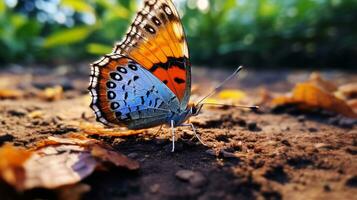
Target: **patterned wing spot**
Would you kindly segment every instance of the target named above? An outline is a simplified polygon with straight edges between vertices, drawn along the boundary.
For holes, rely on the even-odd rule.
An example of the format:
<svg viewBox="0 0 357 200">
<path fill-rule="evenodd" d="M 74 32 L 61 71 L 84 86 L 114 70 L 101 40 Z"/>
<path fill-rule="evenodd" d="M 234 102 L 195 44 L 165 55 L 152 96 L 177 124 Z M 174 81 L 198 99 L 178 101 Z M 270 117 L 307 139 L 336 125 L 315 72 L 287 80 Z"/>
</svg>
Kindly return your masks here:
<svg viewBox="0 0 357 200">
<path fill-rule="evenodd" d="M 167 4 L 163 4 L 163 6 L 164 10 L 167 15 L 172 15 L 173 14 L 171 9 L 170 8 Z"/>
<path fill-rule="evenodd" d="M 132 80 L 130 79 L 127 84 L 129 87 L 132 82 Z"/>
<path fill-rule="evenodd" d="M 108 91 L 107 94 L 108 99 L 112 100 L 116 98 L 116 96 L 115 92 L 111 91 Z"/>
<path fill-rule="evenodd" d="M 120 107 L 119 103 L 115 102 L 112 102 L 110 106 L 112 110 L 116 110 L 117 109 Z"/>
<path fill-rule="evenodd" d="M 118 111 L 119 112 L 115 112 L 116 119 L 117 118 L 119 118 L 120 119 L 122 115 L 122 113 Z"/>
<path fill-rule="evenodd" d="M 127 74 L 127 70 L 123 67 L 117 67 L 117 71 L 118 71 L 124 74 Z"/>
<path fill-rule="evenodd" d="M 154 15 L 151 19 L 154 24 L 159 27 L 161 24 L 160 20 L 155 16 Z"/>
<path fill-rule="evenodd" d="M 145 103 L 144 96 L 141 96 L 141 105 L 143 105 Z"/>
<path fill-rule="evenodd" d="M 106 84 L 107 87 L 111 89 L 112 89 L 116 88 L 116 84 L 114 82 L 110 81 L 109 80 Z"/>
<path fill-rule="evenodd" d="M 147 24 L 144 26 L 144 27 L 146 31 L 147 31 L 152 34 L 155 34 L 156 32 L 156 31 L 151 25 Z"/>
<path fill-rule="evenodd" d="M 177 77 L 173 79 L 175 80 L 174 81 L 178 84 L 186 83 L 185 82 L 185 80 Z"/>
<path fill-rule="evenodd" d="M 127 100 L 128 96 L 128 92 L 125 92 L 124 97 L 125 100 Z"/>
<path fill-rule="evenodd" d="M 134 64 L 129 64 L 128 66 L 131 70 L 136 71 L 138 70 L 138 67 Z"/>
<path fill-rule="evenodd" d="M 111 74 L 110 72 L 110 77 L 115 80 L 117 81 L 121 81 L 123 78 L 119 73 L 113 72 Z"/>
<path fill-rule="evenodd" d="M 163 82 L 166 86 L 168 83 L 168 81 L 167 80 L 163 80 Z"/>
<path fill-rule="evenodd" d="M 140 77 L 135 75 L 133 78 L 134 81 L 138 80 L 139 78 Z"/>
</svg>

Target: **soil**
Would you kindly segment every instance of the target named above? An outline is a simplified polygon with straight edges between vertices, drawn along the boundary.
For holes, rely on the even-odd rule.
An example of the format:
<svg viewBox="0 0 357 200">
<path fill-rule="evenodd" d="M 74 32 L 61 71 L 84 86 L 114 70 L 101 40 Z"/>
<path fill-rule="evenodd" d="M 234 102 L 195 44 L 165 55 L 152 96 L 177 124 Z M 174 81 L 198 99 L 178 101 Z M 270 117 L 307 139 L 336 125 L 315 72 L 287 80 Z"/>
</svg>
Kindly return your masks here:
<svg viewBox="0 0 357 200">
<path fill-rule="evenodd" d="M 191 120 L 207 147 L 198 142 L 189 128 L 177 128 L 176 152 L 172 153 L 169 129 L 165 127 L 160 133 L 156 135 L 158 128 L 148 130 L 146 134 L 121 138 L 109 136 L 96 135 L 90 136 L 104 141 L 119 151 L 140 162 L 140 169 L 134 172 L 123 169 L 113 169 L 109 171 L 97 172 L 80 183 L 90 186 L 90 190 L 81 197 L 85 199 L 197 199 L 201 200 L 228 199 L 356 199 L 357 185 L 357 131 L 355 123 L 342 124 L 332 123 L 337 117 L 318 111 L 308 114 L 284 110 L 278 111 L 262 107 L 261 111 L 255 112 L 224 107 L 204 109 L 203 113 Z M 29 147 L 36 142 L 49 136 L 64 136 L 69 133 L 81 133 L 78 123 L 87 123 L 96 124 L 93 114 L 88 105 L 90 100 L 86 90 L 88 85 L 87 66 L 74 69 L 62 67 L 51 70 L 44 68 L 25 68 L 13 67 L 2 71 L 0 75 L 0 86 L 9 89 L 19 89 L 26 92 L 24 98 L 0 100 L 0 144 L 9 143 L 19 146 Z M 241 78 L 232 81 L 226 87 L 240 89 L 247 92 L 253 102 L 258 102 L 260 88 L 273 92 L 288 92 L 295 82 L 307 79 L 309 72 L 265 72 L 251 71 L 243 73 Z M 54 199 L 59 192 L 39 189 L 18 193 L 3 182 L 0 186 L 0 199 Z M 226 76 L 228 72 L 221 70 L 209 70 L 202 68 L 195 68 L 193 75 L 197 94 L 205 94 L 202 85 L 212 85 Z M 38 92 L 47 87 L 61 85 L 64 90 L 63 98 L 53 101 L 46 101 L 38 97 Z M 357 75 L 353 73 L 325 72 L 327 77 L 341 83 L 357 79 Z"/>
</svg>

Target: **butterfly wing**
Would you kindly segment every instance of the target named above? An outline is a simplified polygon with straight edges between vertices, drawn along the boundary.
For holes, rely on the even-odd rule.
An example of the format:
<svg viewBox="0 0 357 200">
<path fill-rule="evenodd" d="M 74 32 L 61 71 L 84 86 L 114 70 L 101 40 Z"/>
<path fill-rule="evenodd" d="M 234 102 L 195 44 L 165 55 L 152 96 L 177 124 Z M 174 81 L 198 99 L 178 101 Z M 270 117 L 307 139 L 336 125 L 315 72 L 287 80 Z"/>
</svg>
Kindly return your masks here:
<svg viewBox="0 0 357 200">
<path fill-rule="evenodd" d="M 180 102 L 180 107 L 182 110 L 186 109 L 189 100 L 191 88 L 191 73 L 188 48 L 186 38 L 179 14 L 171 0 L 145 0 L 143 9 L 139 11 L 124 40 L 116 45 L 114 52 L 128 57 L 134 60 L 153 74 L 171 90 L 178 98 Z"/>
<path fill-rule="evenodd" d="M 94 111 L 98 121 L 108 125 L 117 124 L 124 125 L 131 129 L 138 129 L 151 127 L 165 123 L 171 114 L 180 110 L 180 106 L 179 101 L 175 94 L 151 73 L 131 59 L 121 55 L 113 54 L 104 57 L 92 65 L 91 78 L 89 89 L 92 97 L 91 107 Z"/>
</svg>

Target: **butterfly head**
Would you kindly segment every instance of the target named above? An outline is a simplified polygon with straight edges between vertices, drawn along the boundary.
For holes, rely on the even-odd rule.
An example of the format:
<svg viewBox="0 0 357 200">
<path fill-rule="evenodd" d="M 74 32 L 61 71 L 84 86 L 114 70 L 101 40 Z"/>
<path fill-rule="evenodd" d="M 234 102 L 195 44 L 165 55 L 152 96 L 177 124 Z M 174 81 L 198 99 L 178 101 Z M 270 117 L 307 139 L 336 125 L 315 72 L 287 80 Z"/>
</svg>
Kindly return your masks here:
<svg viewBox="0 0 357 200">
<path fill-rule="evenodd" d="M 203 104 L 199 104 L 195 105 L 196 104 L 190 104 L 188 110 L 189 108 L 189 115 L 192 116 L 197 116 L 200 112 L 203 106 Z"/>
</svg>

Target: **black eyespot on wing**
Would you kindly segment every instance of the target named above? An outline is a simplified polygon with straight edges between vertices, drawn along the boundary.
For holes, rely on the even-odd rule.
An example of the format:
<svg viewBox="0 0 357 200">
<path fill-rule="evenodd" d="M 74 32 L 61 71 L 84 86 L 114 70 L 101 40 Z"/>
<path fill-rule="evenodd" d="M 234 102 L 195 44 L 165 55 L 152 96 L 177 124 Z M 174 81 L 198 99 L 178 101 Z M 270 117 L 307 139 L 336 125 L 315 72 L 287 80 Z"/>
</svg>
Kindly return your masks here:
<svg viewBox="0 0 357 200">
<path fill-rule="evenodd" d="M 129 64 L 128 66 L 131 70 L 136 71 L 138 70 L 138 67 L 134 64 Z"/>
<path fill-rule="evenodd" d="M 162 82 L 166 85 L 169 83 L 167 82 L 169 81 L 165 80 Z"/>
<path fill-rule="evenodd" d="M 161 24 L 160 20 L 155 16 L 154 15 L 151 19 L 154 24 L 159 27 Z"/>
<path fill-rule="evenodd" d="M 116 96 L 115 92 L 111 91 L 108 91 L 107 94 L 108 99 L 112 100 L 116 98 Z"/>
<path fill-rule="evenodd" d="M 171 9 L 168 5 L 164 3 L 162 6 L 163 9 L 166 14 L 170 16 L 174 14 L 173 13 Z"/>
<path fill-rule="evenodd" d="M 118 111 L 118 112 L 115 113 L 115 115 L 117 118 L 121 118 L 122 114 L 122 113 Z"/>
<path fill-rule="evenodd" d="M 140 76 L 136 76 L 136 74 L 133 78 L 134 82 L 135 81 L 140 78 L 138 77 Z"/>
<path fill-rule="evenodd" d="M 128 97 L 128 92 L 125 92 L 124 99 L 126 100 Z"/>
<path fill-rule="evenodd" d="M 123 67 L 117 67 L 117 71 L 122 72 L 120 73 L 126 74 L 127 73 L 127 69 L 126 69 Z"/>
<path fill-rule="evenodd" d="M 110 72 L 110 77 L 115 80 L 117 81 L 121 81 L 123 78 L 120 74 L 116 72 L 112 72 L 111 74 Z"/>
<path fill-rule="evenodd" d="M 119 103 L 115 102 L 112 102 L 110 106 L 112 110 L 115 110 L 120 107 Z"/>
<path fill-rule="evenodd" d="M 175 79 L 174 77 L 174 81 L 178 84 L 186 83 L 184 82 L 186 81 L 180 78 L 176 77 Z"/>
<path fill-rule="evenodd" d="M 143 105 L 145 103 L 144 96 L 141 96 L 141 104 Z"/>
<path fill-rule="evenodd" d="M 116 84 L 114 82 L 110 81 L 109 80 L 106 84 L 107 87 L 111 89 L 112 89 L 116 88 Z"/>
<path fill-rule="evenodd" d="M 156 31 L 151 25 L 147 24 L 144 26 L 144 28 L 145 30 L 152 34 L 155 34 L 156 32 Z"/>
</svg>

